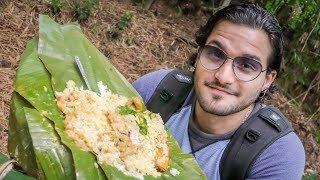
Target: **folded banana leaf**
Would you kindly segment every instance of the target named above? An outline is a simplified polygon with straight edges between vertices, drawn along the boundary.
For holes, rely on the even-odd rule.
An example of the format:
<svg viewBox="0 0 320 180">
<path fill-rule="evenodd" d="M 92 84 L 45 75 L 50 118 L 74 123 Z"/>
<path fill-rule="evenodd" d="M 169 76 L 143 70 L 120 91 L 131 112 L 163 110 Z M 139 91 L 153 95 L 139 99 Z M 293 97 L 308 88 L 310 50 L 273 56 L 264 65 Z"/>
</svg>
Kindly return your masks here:
<svg viewBox="0 0 320 180">
<path fill-rule="evenodd" d="M 46 179 L 65 178 L 72 179 L 74 173 L 71 161 L 70 156 L 65 148 L 61 145 L 60 141 L 56 135 L 51 123 L 36 110 L 32 108 L 26 100 L 18 94 L 14 92 L 12 99 L 13 108 L 17 110 L 15 114 L 11 115 L 10 121 L 18 120 L 20 124 L 24 124 L 26 126 L 21 126 L 20 128 L 25 136 L 19 136 L 23 140 L 22 145 L 17 141 L 9 141 L 9 147 L 16 147 L 14 156 L 16 159 L 28 173 L 28 174 L 41 179 Z M 12 137 L 10 133 L 8 138 Z M 28 144 L 23 144 L 24 142 L 28 142 Z M 29 131 L 26 133 L 24 132 Z"/>
<path fill-rule="evenodd" d="M 135 179 L 134 177 L 126 175 L 114 167 L 104 164 L 98 162 L 92 153 L 80 149 L 70 137 L 64 132 L 64 116 L 57 107 L 54 91 L 63 91 L 66 87 L 66 82 L 70 80 L 74 81 L 78 87 L 90 88 L 94 92 L 99 93 L 98 82 L 101 81 L 113 92 L 128 97 L 140 97 L 131 85 L 97 48 L 84 36 L 78 24 L 73 23 L 64 25 L 59 25 L 47 16 L 41 15 L 39 19 L 39 39 L 30 41 L 21 59 L 19 68 L 17 72 L 15 84 L 15 91 L 12 98 L 11 111 L 9 126 L 9 143 L 8 147 L 10 156 L 15 158 L 21 165 L 24 170 L 29 174 L 40 179 Z M 169 131 L 169 141 L 171 164 L 167 171 L 163 173 L 160 177 L 144 176 L 144 179 L 205 179 L 205 176 L 200 169 L 192 155 L 182 153 L 178 145 Z M 75 59 L 79 59 L 82 65 L 88 81 L 88 86 L 85 82 L 75 63 Z M 179 174 L 170 174 L 171 169 L 179 170 Z"/>
<path fill-rule="evenodd" d="M 32 108 L 32 105 L 22 98 L 17 92 L 13 92 L 11 103 L 11 110 L 9 118 L 9 124 L 8 151 L 11 157 L 14 157 L 20 164 L 24 170 L 28 172 L 28 174 L 35 177 L 38 176 L 37 166 L 34 152 L 32 148 L 32 143 L 27 123 L 24 117 L 23 107 L 27 107 Z M 22 61 L 21 59 L 20 69 L 23 67 L 24 60 L 31 56 L 36 56 L 36 52 L 33 52 L 37 44 L 35 39 L 28 44 L 26 49 L 22 55 Z M 17 86 L 17 82 L 21 75 L 20 71 L 19 69 L 17 72 L 17 78 L 15 84 Z"/>
<path fill-rule="evenodd" d="M 105 177 L 101 169 L 97 164 L 94 155 L 88 152 L 82 150 L 76 145 L 72 139 L 68 137 L 64 130 L 64 123 L 63 125 L 64 117 L 57 107 L 54 95 L 49 74 L 38 57 L 37 51 L 38 47 L 37 41 L 33 39 L 27 46 L 26 55 L 21 60 L 16 79 L 15 86 L 15 91 L 39 111 L 41 115 L 46 117 L 54 123 L 55 129 L 59 135 L 63 144 L 67 146 L 71 152 L 73 159 L 73 165 L 75 169 L 75 175 L 80 179 L 104 179 Z M 25 120 L 23 121 L 21 115 L 15 118 L 18 119 L 26 124 L 29 122 Z M 40 142 L 36 144 L 46 143 L 46 139 Z M 66 154 L 66 159 L 71 159 L 70 155 Z M 34 167 L 26 168 L 27 172 L 29 168 L 34 171 Z M 16 152 L 11 149 L 9 148 L 9 152 Z M 44 167 L 37 167 L 40 170 Z M 13 108 L 17 110 L 22 108 Z M 23 156 L 24 156 L 24 153 L 19 153 Z M 33 146 L 25 146 L 29 148 Z M 31 132 L 30 128 L 28 132 Z M 11 141 L 9 141 L 9 147 Z M 26 164 L 25 162 L 20 164 Z M 31 140 L 33 143 L 34 139 Z"/>
</svg>

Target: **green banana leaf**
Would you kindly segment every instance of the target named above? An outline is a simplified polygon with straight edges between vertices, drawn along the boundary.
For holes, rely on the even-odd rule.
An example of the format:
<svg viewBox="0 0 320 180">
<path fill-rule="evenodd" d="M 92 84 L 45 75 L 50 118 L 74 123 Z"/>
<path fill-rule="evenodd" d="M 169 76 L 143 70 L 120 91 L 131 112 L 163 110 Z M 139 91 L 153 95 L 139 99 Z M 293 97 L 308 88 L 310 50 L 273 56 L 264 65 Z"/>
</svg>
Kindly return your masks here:
<svg viewBox="0 0 320 180">
<path fill-rule="evenodd" d="M 31 137 L 33 146 L 36 156 L 37 161 L 47 180 L 48 179 L 75 179 L 75 175 L 72 163 L 72 159 L 67 149 L 62 145 L 60 141 L 59 136 L 57 136 L 53 126 L 50 121 L 39 113 L 36 109 L 32 109 L 24 107 L 23 109 L 24 111 L 25 117 L 27 121 L 28 127 Z"/>
<path fill-rule="evenodd" d="M 62 91 L 65 87 L 66 82 L 70 79 L 71 76 L 62 76 L 66 71 L 71 74 L 74 80 L 82 79 L 74 62 L 74 57 L 79 57 L 87 76 L 90 85 L 93 91 L 100 93 L 96 84 L 100 81 L 107 85 L 110 90 L 114 92 L 128 97 L 139 96 L 135 90 L 98 50 L 93 46 L 81 32 L 78 26 L 74 24 L 61 26 L 56 23 L 47 16 L 40 16 L 40 32 L 38 53 L 40 58 L 43 62 L 51 74 L 52 81 L 57 84 L 57 87 L 53 86 L 56 91 Z M 180 178 L 203 177 L 199 168 L 191 155 L 182 154 L 177 144 L 171 143 L 172 164 L 171 166 L 177 169 L 181 172 L 179 176 Z M 107 176 L 107 177 L 112 178 L 121 177 L 120 179 L 124 179 L 119 175 L 125 175 L 121 172 L 115 173 L 116 177 L 109 173 L 112 169 L 112 167 L 101 165 Z M 76 85 L 86 87 L 82 80 Z M 170 142 L 175 142 L 172 136 L 170 136 Z M 57 49 L 53 54 L 50 49 Z M 144 178 L 152 179 L 151 175 Z M 170 177 L 169 172 L 165 175 Z M 55 56 L 50 57 L 51 53 Z M 48 26 L 52 27 L 54 28 L 48 28 Z M 63 55 L 65 55 L 63 60 Z"/>
<path fill-rule="evenodd" d="M 32 107 L 32 105 L 27 102 L 20 97 L 20 95 L 13 91 L 11 102 L 11 110 L 9 118 L 8 147 L 8 151 L 11 157 L 14 157 L 21 165 L 24 170 L 30 175 L 35 177 L 38 175 L 37 170 L 37 166 L 35 162 L 35 157 L 34 153 L 32 149 L 32 144 L 26 121 L 24 117 L 24 113 L 21 107 Z M 22 60 L 28 57 L 32 54 L 32 46 L 28 45 L 21 57 Z M 16 76 L 19 77 L 19 69 Z M 17 84 L 15 81 L 15 85 Z"/>
<path fill-rule="evenodd" d="M 15 109 L 18 109 L 19 113 L 18 116 L 13 116 L 21 122 L 25 123 L 26 125 L 23 130 L 28 132 L 25 137 L 20 137 L 26 142 L 28 142 L 28 146 L 22 146 L 22 149 L 30 147 L 31 156 L 25 156 L 22 163 L 19 158 L 16 158 L 20 164 L 27 166 L 25 169 L 35 171 L 37 177 L 41 179 L 74 179 L 74 172 L 71 158 L 65 147 L 61 145 L 60 141 L 56 135 L 51 123 L 36 110 L 35 109 L 31 109 L 29 104 L 19 94 L 15 93 L 12 99 Z M 20 149 L 16 152 L 20 155 L 25 155 L 24 152 L 19 152 Z M 30 173 L 28 174 L 35 175 Z"/>
<path fill-rule="evenodd" d="M 46 153 L 51 153 L 52 158 L 50 159 L 55 160 L 57 156 L 57 154 L 67 150 L 63 147 L 54 148 L 53 143 L 50 143 L 49 138 L 50 136 L 49 131 L 42 134 L 34 135 L 33 131 L 38 129 L 30 128 L 30 123 L 28 123 L 24 108 L 32 108 L 34 107 L 20 95 L 14 92 L 11 107 L 12 111 L 9 122 L 9 151 L 11 156 L 16 158 L 26 172 L 35 177 L 46 179 L 63 177 L 67 174 L 70 179 L 72 176 L 73 170 L 65 171 L 55 174 L 49 174 L 50 178 L 44 175 L 48 172 L 43 171 L 44 165 L 50 163 L 51 173 L 57 172 L 54 167 L 58 167 L 58 170 L 63 170 L 73 168 L 68 154 L 63 154 L 64 164 L 55 165 L 52 161 L 48 161 L 48 159 L 42 158 Z M 29 100 L 33 102 L 40 98 L 36 91 L 30 91 L 33 90 L 26 85 L 30 83 L 33 87 L 35 84 L 27 78 L 33 77 L 42 78 L 41 73 L 35 74 L 30 74 L 26 73 L 26 69 L 33 69 L 36 73 L 46 69 L 41 69 L 41 66 L 34 66 L 31 61 L 37 58 L 37 44 L 36 40 L 31 40 L 28 44 L 24 54 L 22 56 L 20 67 L 17 73 L 17 78 L 15 84 L 15 91 L 21 91 L 23 95 L 28 94 Z M 49 145 L 47 151 L 40 154 L 38 148 L 39 144 Z M 57 137 L 53 135 L 53 138 L 57 138 L 56 143 L 60 143 Z M 47 97 L 41 98 L 46 99 Z M 53 153 L 49 151 L 54 151 Z"/>
<path fill-rule="evenodd" d="M 79 58 L 87 76 L 92 91 L 99 93 L 99 90 L 97 82 L 101 81 L 105 85 L 107 85 L 110 90 L 115 93 L 129 97 L 140 97 L 136 91 L 124 77 L 92 43 L 84 36 L 79 27 L 80 26 L 73 23 L 61 26 L 47 16 L 41 15 L 39 18 L 39 36 L 38 55 L 52 76 L 52 85 L 55 91 L 64 91 L 67 81 L 72 80 L 75 82 L 78 87 L 87 87 L 79 73 L 75 63 L 75 58 Z"/>
<path fill-rule="evenodd" d="M 23 107 L 33 107 L 29 103 L 24 100 L 20 95 L 13 91 L 11 102 L 11 110 L 9 118 L 8 147 L 8 151 L 11 157 L 15 158 L 19 163 L 24 170 L 30 175 L 34 177 L 38 177 L 38 168 L 36 163 L 35 156 L 32 146 L 31 137 L 29 133 L 27 123 L 24 117 Z"/>
<path fill-rule="evenodd" d="M 15 90 L 43 115 L 49 119 L 54 123 L 55 129 L 59 135 L 63 144 L 64 144 L 70 149 L 74 163 L 75 171 L 78 179 L 106 179 L 101 169 L 95 165 L 96 161 L 94 155 L 89 152 L 84 151 L 79 148 L 71 138 L 65 133 L 64 128 L 64 118 L 61 112 L 58 110 L 51 83 L 49 74 L 38 57 L 37 50 L 38 45 L 36 40 L 32 40 L 27 46 L 25 55 L 21 60 L 19 68 L 17 74 L 15 85 Z M 67 153 L 65 158 L 71 159 L 67 157 Z"/>
<path fill-rule="evenodd" d="M 99 81 L 107 85 L 112 92 L 128 97 L 140 97 L 139 95 L 131 85 L 112 65 L 108 60 L 82 33 L 79 25 L 73 23 L 65 25 L 59 25 L 47 16 L 41 15 L 39 19 L 39 40 L 33 40 L 29 43 L 22 57 L 18 72 L 16 77 L 15 88 L 9 125 L 9 148 L 10 156 L 15 157 L 27 173 L 35 177 L 42 179 L 50 179 L 54 177 L 58 179 L 135 179 L 134 177 L 128 176 L 114 167 L 99 163 L 93 154 L 82 150 L 76 145 L 72 139 L 68 137 L 64 130 L 64 117 L 57 107 L 54 91 L 63 91 L 66 86 L 66 82 L 70 80 L 74 81 L 78 87 L 90 88 L 99 94 L 99 89 L 97 85 Z M 162 173 L 161 177 L 144 176 L 144 179 L 205 179 L 205 176 L 196 162 L 192 155 L 182 153 L 178 145 L 169 131 L 169 140 L 171 164 L 167 172 Z M 74 61 L 75 58 L 79 58 L 83 67 L 89 83 L 89 87 L 87 87 Z M 174 168 L 181 173 L 174 176 L 169 171 Z M 52 151 L 46 146 L 54 147 Z"/>
</svg>

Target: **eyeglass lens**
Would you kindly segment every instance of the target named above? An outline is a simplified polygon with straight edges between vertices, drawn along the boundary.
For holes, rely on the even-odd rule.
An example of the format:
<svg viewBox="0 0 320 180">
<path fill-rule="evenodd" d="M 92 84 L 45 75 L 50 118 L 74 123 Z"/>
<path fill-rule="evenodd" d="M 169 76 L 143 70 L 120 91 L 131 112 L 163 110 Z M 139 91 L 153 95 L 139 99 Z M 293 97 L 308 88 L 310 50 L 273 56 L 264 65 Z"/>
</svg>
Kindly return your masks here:
<svg viewBox="0 0 320 180">
<path fill-rule="evenodd" d="M 241 80 L 245 81 L 249 81 L 255 79 L 261 73 L 262 69 L 262 65 L 257 61 L 253 59 L 246 57 L 237 57 L 233 59 L 233 70 L 236 77 Z M 200 61 L 203 67 L 209 70 L 215 70 L 221 67 L 228 58 L 228 57 L 223 51 L 216 47 L 210 45 L 206 45 L 203 49 L 200 55 Z"/>
</svg>

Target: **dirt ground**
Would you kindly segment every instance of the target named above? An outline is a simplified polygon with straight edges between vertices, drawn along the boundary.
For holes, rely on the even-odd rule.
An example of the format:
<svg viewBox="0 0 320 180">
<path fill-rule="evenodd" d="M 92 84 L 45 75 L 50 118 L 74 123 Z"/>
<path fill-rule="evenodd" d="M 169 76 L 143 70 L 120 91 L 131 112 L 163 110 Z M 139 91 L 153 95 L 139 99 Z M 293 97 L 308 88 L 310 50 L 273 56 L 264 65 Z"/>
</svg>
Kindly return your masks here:
<svg viewBox="0 0 320 180">
<path fill-rule="evenodd" d="M 106 55 L 118 69 L 131 82 L 144 74 L 157 69 L 164 68 L 186 67 L 186 62 L 190 54 L 196 51 L 196 47 L 194 47 L 194 35 L 199 26 L 203 24 L 207 17 L 203 14 L 181 16 L 168 6 L 162 1 L 158 1 L 147 11 L 127 0 L 110 0 L 106 1 L 102 1 L 98 7 L 91 15 L 87 22 L 81 23 L 83 30 L 86 35 L 102 53 Z M 46 14 L 50 15 L 50 6 L 49 1 L 39 0 L 35 1 L 23 0 L 5 0 L 0 2 L 0 128 L 1 142 L 0 152 L 6 153 L 8 127 L 6 118 L 9 116 L 10 107 L 9 106 L 12 92 L 15 73 L 19 63 L 20 56 L 25 48 L 27 41 L 38 35 L 38 14 Z M 309 118 L 302 112 L 295 109 L 281 93 L 277 93 L 273 99 L 267 102 L 279 107 L 282 111 L 293 124 L 295 129 L 302 140 L 306 150 L 307 161 L 306 172 L 310 173 L 315 172 L 320 172 L 320 150 L 313 134 L 317 128 L 314 120 Z M 133 18 L 128 28 L 124 31 L 119 41 L 113 40 L 107 30 L 116 26 L 122 14 L 128 11 L 133 14 Z M 64 3 L 62 12 L 55 16 L 55 20 L 61 23 L 65 23 L 74 21 L 74 16 L 72 10 L 72 4 Z"/>
</svg>

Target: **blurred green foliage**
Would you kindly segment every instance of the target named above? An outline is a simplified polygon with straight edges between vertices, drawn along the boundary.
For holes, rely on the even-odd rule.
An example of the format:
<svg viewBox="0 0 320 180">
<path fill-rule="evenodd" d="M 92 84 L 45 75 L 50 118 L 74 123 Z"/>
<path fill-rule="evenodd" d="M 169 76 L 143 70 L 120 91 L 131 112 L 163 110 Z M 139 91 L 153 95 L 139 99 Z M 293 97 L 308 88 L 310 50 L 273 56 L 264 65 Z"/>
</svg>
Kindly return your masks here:
<svg viewBox="0 0 320 180">
<path fill-rule="evenodd" d="M 267 10 L 276 16 L 283 29 L 285 37 L 285 58 L 282 67 L 283 72 L 282 76 L 279 80 L 282 89 L 290 96 L 294 98 L 300 94 L 306 92 L 308 88 L 313 87 L 309 90 L 307 99 L 303 99 L 304 95 L 296 99 L 307 102 L 303 107 L 311 114 L 316 111 L 320 107 L 319 88 L 316 86 L 312 87 L 312 85 L 316 85 L 320 80 L 319 76 L 316 76 L 320 70 L 320 0 L 262 0 L 262 3 Z"/>
<path fill-rule="evenodd" d="M 127 11 L 121 16 L 119 23 L 118 24 L 118 29 L 121 31 L 123 31 L 128 25 L 131 21 L 133 16 L 132 13 L 131 13 Z"/>
<path fill-rule="evenodd" d="M 313 175 L 309 175 L 303 176 L 303 178 L 301 179 L 306 180 L 318 180 L 317 174 L 311 174 Z"/>
<path fill-rule="evenodd" d="M 63 6 L 61 1 L 59 0 L 51 0 L 50 8 L 53 15 L 54 15 L 60 12 L 62 7 Z"/>
<path fill-rule="evenodd" d="M 112 38 L 118 40 L 121 36 L 122 32 L 126 29 L 131 21 L 132 21 L 133 15 L 131 12 L 127 11 L 120 17 L 120 19 L 116 27 L 111 27 L 113 28 L 108 29 L 108 33 L 111 34 Z"/>
<path fill-rule="evenodd" d="M 95 6 L 98 5 L 99 1 L 97 0 L 75 0 L 75 15 L 78 21 L 81 22 L 87 20 Z"/>
</svg>

